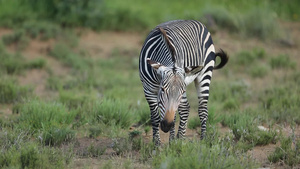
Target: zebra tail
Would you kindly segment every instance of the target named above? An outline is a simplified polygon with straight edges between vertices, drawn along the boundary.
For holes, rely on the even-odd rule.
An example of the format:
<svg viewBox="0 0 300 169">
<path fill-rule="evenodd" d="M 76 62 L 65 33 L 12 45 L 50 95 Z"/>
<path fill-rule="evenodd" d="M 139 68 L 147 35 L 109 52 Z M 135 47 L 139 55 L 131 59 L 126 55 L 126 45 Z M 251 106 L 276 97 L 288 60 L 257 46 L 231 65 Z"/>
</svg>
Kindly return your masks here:
<svg viewBox="0 0 300 169">
<path fill-rule="evenodd" d="M 216 58 L 217 56 L 220 57 L 221 61 L 219 64 L 214 67 L 214 69 L 219 69 L 223 67 L 228 62 L 229 58 L 229 57 L 221 48 L 220 51 L 215 54 Z"/>
</svg>

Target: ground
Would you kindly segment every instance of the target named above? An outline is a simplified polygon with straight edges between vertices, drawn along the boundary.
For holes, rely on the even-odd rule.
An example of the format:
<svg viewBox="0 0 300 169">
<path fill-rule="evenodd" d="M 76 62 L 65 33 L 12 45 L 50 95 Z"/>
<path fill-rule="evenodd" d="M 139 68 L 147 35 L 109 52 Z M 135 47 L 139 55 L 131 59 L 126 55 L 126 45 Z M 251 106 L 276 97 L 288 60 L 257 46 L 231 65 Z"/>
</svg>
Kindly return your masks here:
<svg viewBox="0 0 300 169">
<path fill-rule="evenodd" d="M 46 89 L 46 82 L 51 73 L 62 78 L 67 77 L 71 70 L 65 66 L 54 58 L 47 56 L 47 51 L 53 47 L 54 41 L 52 40 L 43 41 L 37 40 L 31 40 L 27 48 L 21 53 L 29 60 L 41 57 L 47 60 L 47 67 L 52 70 L 42 69 L 32 69 L 21 74 L 18 78 L 19 84 L 33 86 L 35 95 L 46 99 L 53 97 L 57 94 Z M 273 41 L 263 41 L 253 38 L 240 40 L 241 38 L 224 31 L 219 31 L 212 35 L 217 49 L 221 47 L 230 53 L 235 53 L 243 49 L 251 49 L 258 46 L 263 47 L 267 53 L 272 53 L 276 54 L 283 53 L 287 53 L 297 61 L 300 66 L 299 52 L 300 38 L 300 23 L 286 23 L 285 29 L 289 30 L 289 36 L 294 38 L 291 42 Z M 145 33 L 113 32 L 109 32 L 105 31 L 101 32 L 97 32 L 90 30 L 78 30 L 80 33 L 80 39 L 78 47 L 86 50 L 91 58 L 95 58 L 99 57 L 106 58 L 110 57 L 112 50 L 120 48 L 130 51 L 135 50 L 140 50 L 145 37 Z M 90 168 L 97 168 L 102 165 L 108 159 L 113 159 L 117 163 L 126 163 L 126 159 L 132 157 L 124 157 L 116 156 L 114 151 L 111 147 L 107 149 L 100 161 L 99 158 L 76 158 L 74 164 L 75 168 L 82 168 L 87 166 Z M 252 157 L 262 164 L 261 167 L 270 167 L 280 168 L 283 166 L 276 166 L 272 165 L 268 162 L 267 155 L 275 149 L 276 145 L 270 144 L 265 146 L 258 146 L 248 152 Z M 109 147 L 113 143 L 112 139 L 100 137 L 96 139 L 84 138 L 78 138 L 78 148 L 77 152 L 84 153 L 82 150 L 93 142 L 96 144 L 101 144 Z M 249 80 L 248 78 L 248 82 L 258 87 L 263 86 L 265 87 L 269 85 L 268 79 L 261 79 Z M 10 105 L 0 106 L 2 112 L 5 114 L 12 114 L 12 106 Z M 187 129 L 187 138 L 200 137 L 196 130 Z M 167 143 L 170 135 L 161 132 L 161 138 L 163 143 Z M 11 32 L 12 30 L 0 28 L 0 37 Z M 148 168 L 152 167 L 144 164 L 134 164 L 134 168 Z M 291 128 L 287 125 L 283 130 L 286 135 L 291 135 Z M 218 125 L 221 133 L 229 132 L 229 128 Z M 214 79 L 225 79 L 216 71 L 214 74 Z M 300 138 L 300 127 L 297 127 L 295 132 L 297 137 Z M 151 134 L 147 135 L 144 135 L 145 140 L 151 141 Z M 9 48 L 10 52 L 14 52 L 15 50 L 13 46 Z M 281 74 L 285 72 L 277 72 Z"/>
</svg>

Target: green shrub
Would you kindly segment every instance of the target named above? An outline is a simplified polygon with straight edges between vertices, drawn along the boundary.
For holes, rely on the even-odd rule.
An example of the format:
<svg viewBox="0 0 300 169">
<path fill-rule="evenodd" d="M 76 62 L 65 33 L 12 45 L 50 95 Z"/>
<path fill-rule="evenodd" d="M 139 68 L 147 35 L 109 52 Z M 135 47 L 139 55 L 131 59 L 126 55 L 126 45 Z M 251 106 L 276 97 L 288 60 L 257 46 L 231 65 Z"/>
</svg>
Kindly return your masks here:
<svg viewBox="0 0 300 169">
<path fill-rule="evenodd" d="M 26 48 L 28 46 L 29 42 L 29 41 L 28 37 L 27 37 L 25 32 L 22 30 L 18 30 L 13 33 L 8 35 L 3 35 L 2 39 L 4 43 L 4 44 L 9 45 L 16 44 L 18 50 L 22 50 Z"/>
<path fill-rule="evenodd" d="M 270 59 L 270 64 L 273 69 L 278 68 L 288 68 L 295 69 L 296 67 L 296 63 L 293 62 L 288 55 L 279 55 Z"/>
<path fill-rule="evenodd" d="M 234 136 L 236 140 L 240 140 L 245 143 L 249 145 L 249 144 L 253 147 L 256 145 L 266 145 L 270 143 L 275 143 L 276 141 L 276 132 L 271 130 L 269 131 L 263 131 L 258 129 L 261 120 L 258 118 L 254 118 L 254 112 L 250 110 L 240 113 L 236 113 L 229 115 L 224 116 L 224 121 L 223 119 L 222 124 L 231 128 Z M 251 148 L 251 146 L 249 147 L 246 148 Z"/>
<path fill-rule="evenodd" d="M 281 29 L 278 25 L 278 23 L 276 19 L 276 15 L 275 15 L 269 10 L 265 8 L 257 7 L 259 8 L 254 8 L 244 15 L 241 20 L 241 25 L 239 26 L 243 27 L 240 31 L 247 36 L 252 37 L 257 37 L 262 39 L 277 38 L 279 36 Z M 255 23 L 252 22 L 255 20 Z"/>
<path fill-rule="evenodd" d="M 210 7 L 206 7 L 203 11 L 203 21 L 206 25 L 210 26 L 214 26 L 214 23 L 221 28 L 224 29 L 224 28 L 231 31 L 238 31 L 239 29 L 239 21 L 237 17 L 236 17 L 226 9 L 223 7 L 214 7 L 208 6 Z"/>
<path fill-rule="evenodd" d="M 103 131 L 102 132 L 103 128 L 99 126 L 91 126 L 89 129 L 89 134 L 90 132 L 89 137 L 91 138 L 95 138 L 99 136 Z"/>
<path fill-rule="evenodd" d="M 33 69 L 40 69 L 45 67 L 47 62 L 44 58 L 38 58 L 30 61 L 26 64 L 26 68 Z"/>
<path fill-rule="evenodd" d="M 264 65 L 261 65 L 253 66 L 250 71 L 250 74 L 251 76 L 256 78 L 256 77 L 260 78 L 264 77 L 268 74 L 269 70 L 269 66 L 268 68 L 267 66 L 263 64 Z"/>
<path fill-rule="evenodd" d="M 122 102 L 117 100 L 108 99 L 104 99 L 100 102 L 94 102 L 90 108 L 88 109 L 86 114 L 88 119 L 93 123 L 102 123 L 106 125 L 118 126 L 118 127 L 126 129 L 130 126 L 135 122 L 133 118 L 135 116 L 134 115 L 128 107 L 127 105 Z"/>
<path fill-rule="evenodd" d="M 0 168 L 45 168 L 43 167 L 52 168 L 65 168 L 69 164 L 72 157 L 72 152 L 69 150 L 64 150 L 64 152 L 58 148 L 44 147 L 42 146 L 33 139 L 31 134 L 27 131 L 14 129 L 12 130 L 3 130 L 0 135 L 0 145 L 1 143 L 0 152 L 1 150 L 0 159 Z"/>
<path fill-rule="evenodd" d="M 104 154 L 106 150 L 106 147 L 98 146 L 96 146 L 92 143 L 88 148 L 88 152 L 90 157 L 98 157 Z"/>
<path fill-rule="evenodd" d="M 187 127 L 190 129 L 196 129 L 196 128 L 201 126 L 201 122 L 199 118 L 200 117 L 192 117 L 194 118 L 190 118 L 188 121 Z"/>
<path fill-rule="evenodd" d="M 59 101 L 66 105 L 69 109 L 73 109 L 82 108 L 84 105 L 90 103 L 88 102 L 93 102 L 98 99 L 96 95 L 90 92 L 84 92 L 86 93 L 79 92 L 75 90 L 69 90 L 71 91 L 65 90 L 61 90 L 59 93 Z"/>
<path fill-rule="evenodd" d="M 12 103 L 20 101 L 23 99 L 24 99 L 31 95 L 29 94 L 31 90 L 27 87 L 22 87 L 16 84 L 18 83 L 13 79 L 7 78 L 1 78 L 0 83 L 0 103 Z"/>
<path fill-rule="evenodd" d="M 82 70 L 86 71 L 92 64 L 92 62 L 88 60 L 73 52 L 72 49 L 66 44 L 61 42 L 56 44 L 55 45 L 49 54 L 53 57 L 59 60 L 65 64 L 66 65 L 78 70 Z"/>
<path fill-rule="evenodd" d="M 20 157 L 21 167 L 22 168 L 37 168 L 38 158 L 38 147 L 36 145 L 32 144 L 33 145 L 28 145 L 26 149 L 21 149 Z"/>
<path fill-rule="evenodd" d="M 0 67 L 0 73 L 13 74 L 17 74 L 22 72 L 23 70 L 28 69 L 34 69 L 32 68 L 40 69 L 46 66 L 46 60 L 42 58 L 36 59 L 29 61 L 26 60 L 20 53 L 12 54 L 7 53 L 6 50 L 1 51 L 1 48 L 0 51 L 0 60 L 1 58 Z M 0 45 L 1 47 L 1 43 Z"/>
<path fill-rule="evenodd" d="M 263 96 L 259 97 L 262 102 L 262 106 L 267 115 L 271 118 L 278 122 L 295 122 L 298 124 L 300 124 L 299 106 L 300 98 L 298 95 L 299 91 L 300 93 L 299 83 L 297 83 L 297 77 L 299 76 L 299 72 L 296 72 L 291 75 L 280 78 L 277 86 L 272 87 L 265 90 Z M 287 83 L 282 83 L 283 81 Z"/>
<path fill-rule="evenodd" d="M 42 141 L 45 145 L 54 146 L 59 146 L 63 144 L 63 143 L 67 143 L 73 141 L 75 138 L 75 132 L 72 130 L 67 128 L 63 128 L 51 127 L 48 129 L 44 129 L 42 137 Z"/>
<path fill-rule="evenodd" d="M 62 34 L 62 31 L 60 27 L 56 24 L 50 22 L 44 21 L 28 21 L 30 22 L 26 22 L 22 25 L 21 29 L 23 29 L 29 37 L 33 38 L 37 38 L 39 35 L 41 40 L 47 40 L 51 38 L 56 38 L 57 36 Z"/>
<path fill-rule="evenodd" d="M 300 141 L 297 141 L 295 146 L 296 147 L 292 148 L 292 142 L 293 142 L 291 137 L 287 137 L 289 138 L 283 138 L 280 140 L 281 144 L 281 146 L 276 148 L 274 152 L 268 156 L 268 160 L 271 162 L 275 163 L 281 161 L 279 160 L 283 160 L 285 164 L 286 164 L 292 167 L 300 164 L 300 151 L 299 147 L 300 145 Z"/>
</svg>

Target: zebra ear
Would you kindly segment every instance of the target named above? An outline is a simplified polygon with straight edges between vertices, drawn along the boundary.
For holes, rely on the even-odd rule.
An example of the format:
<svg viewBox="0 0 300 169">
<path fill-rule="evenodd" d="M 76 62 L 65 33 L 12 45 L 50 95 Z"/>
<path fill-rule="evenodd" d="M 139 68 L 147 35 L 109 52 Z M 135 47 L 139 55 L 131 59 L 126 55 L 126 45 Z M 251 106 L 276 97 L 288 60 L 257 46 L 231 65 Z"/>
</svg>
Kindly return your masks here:
<svg viewBox="0 0 300 169">
<path fill-rule="evenodd" d="M 152 60 L 149 58 L 147 58 L 148 65 L 149 64 L 156 70 L 160 68 L 158 67 L 164 66 L 162 65 L 158 62 L 156 62 Z"/>
</svg>

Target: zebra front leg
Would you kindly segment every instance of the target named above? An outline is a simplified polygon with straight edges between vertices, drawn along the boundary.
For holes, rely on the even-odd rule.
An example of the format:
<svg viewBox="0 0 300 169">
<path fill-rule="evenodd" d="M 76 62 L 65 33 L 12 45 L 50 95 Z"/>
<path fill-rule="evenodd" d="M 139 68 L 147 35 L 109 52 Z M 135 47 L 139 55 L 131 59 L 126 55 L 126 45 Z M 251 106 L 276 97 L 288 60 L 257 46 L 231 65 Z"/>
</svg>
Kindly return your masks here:
<svg viewBox="0 0 300 169">
<path fill-rule="evenodd" d="M 157 106 L 152 107 L 154 108 L 150 108 L 151 110 L 151 121 L 153 133 L 153 141 L 156 146 L 160 146 L 161 143 L 159 131 L 159 127 L 160 119 L 159 114 L 157 110 Z"/>
<path fill-rule="evenodd" d="M 151 116 L 151 121 L 153 133 L 153 141 L 156 146 L 160 146 L 161 143 L 160 138 L 159 129 L 160 117 L 158 112 L 158 108 L 156 96 L 152 94 L 149 94 L 150 92 L 149 93 L 145 92 L 145 95 L 150 108 Z"/>
<path fill-rule="evenodd" d="M 175 124 L 171 127 L 170 132 L 169 142 L 173 141 L 175 138 L 175 125 L 176 119 L 176 115 L 175 113 L 174 122 L 173 124 Z"/>
<path fill-rule="evenodd" d="M 183 138 L 185 137 L 187 122 L 189 114 L 190 107 L 189 103 L 187 99 L 186 93 L 184 93 L 182 98 L 181 101 L 181 102 L 178 108 L 178 112 L 180 117 L 180 121 L 178 129 L 177 138 Z"/>
</svg>

